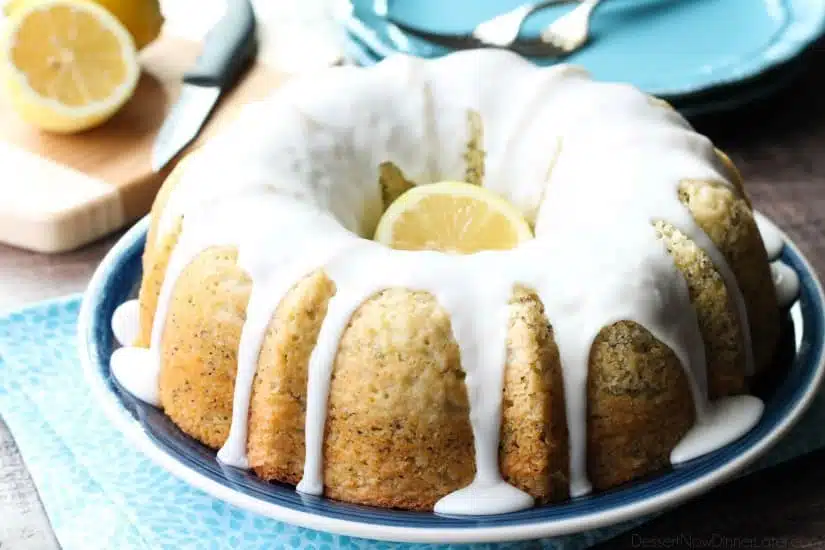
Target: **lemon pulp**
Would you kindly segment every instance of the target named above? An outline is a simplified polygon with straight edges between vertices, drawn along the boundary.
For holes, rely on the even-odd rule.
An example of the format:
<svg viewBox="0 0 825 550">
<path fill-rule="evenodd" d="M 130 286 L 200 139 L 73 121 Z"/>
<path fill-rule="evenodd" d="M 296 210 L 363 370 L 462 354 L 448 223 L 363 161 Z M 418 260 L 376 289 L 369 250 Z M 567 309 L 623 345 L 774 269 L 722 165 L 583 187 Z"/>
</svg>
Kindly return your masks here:
<svg viewBox="0 0 825 550">
<path fill-rule="evenodd" d="M 25 120 L 46 130 L 57 132 L 75 132 L 99 125 L 117 112 L 133 94 L 140 74 L 136 51 L 131 36 L 113 15 L 98 5 L 82 0 L 46 0 L 19 10 L 8 21 L 2 44 L 3 85 L 15 111 Z"/>
<path fill-rule="evenodd" d="M 520 243 L 533 237 L 530 226 L 521 213 L 505 199 L 485 188 L 467 183 L 448 181 L 414 187 L 394 201 L 379 220 L 374 239 L 392 248 L 407 250 L 430 250 L 458 254 L 468 254 L 486 250 L 504 250 L 513 248 Z"/>
</svg>

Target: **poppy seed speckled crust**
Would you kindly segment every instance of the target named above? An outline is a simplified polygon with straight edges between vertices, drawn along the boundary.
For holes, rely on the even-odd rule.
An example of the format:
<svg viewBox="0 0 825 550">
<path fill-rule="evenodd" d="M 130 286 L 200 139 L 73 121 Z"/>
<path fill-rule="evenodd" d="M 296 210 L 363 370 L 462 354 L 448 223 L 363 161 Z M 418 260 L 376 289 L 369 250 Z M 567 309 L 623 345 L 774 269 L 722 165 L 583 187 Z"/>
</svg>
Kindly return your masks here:
<svg viewBox="0 0 825 550">
<path fill-rule="evenodd" d="M 343 335 L 333 369 L 323 452 L 325 495 L 334 500 L 429 511 L 440 498 L 472 482 L 475 470 L 467 391 L 457 344 L 452 335 L 449 315 L 429 293 L 391 287 L 372 296 L 356 310 Z M 587 389 L 587 473 L 595 489 L 606 489 L 667 468 L 671 451 L 693 424 L 695 412 L 687 378 L 677 356 L 641 325 L 624 320 L 602 328 L 591 349 Z M 252 281 L 237 265 L 234 247 L 213 247 L 197 255 L 177 281 L 162 334 L 160 390 L 163 409 L 183 431 L 214 449 L 220 448 L 229 433 L 238 347 Z M 511 296 L 498 460 L 505 480 L 545 503 L 568 498 L 569 448 L 561 365 L 552 325 L 533 290 L 516 286 Z M 319 269 L 299 280 L 276 308 L 261 348 L 252 392 L 247 450 L 251 468 L 264 479 L 295 484 L 301 479 L 305 453 L 304 430 L 308 362 L 336 285 Z M 768 366 L 778 335 L 778 308 L 763 246 L 747 198 L 736 194 L 743 186 L 731 162 L 720 152 L 719 160 L 735 183 L 734 190 L 712 182 L 683 181 L 678 197 L 728 261 L 746 300 L 758 373 Z M 666 222 L 653 220 L 652 226 L 686 279 L 706 347 L 709 391 L 713 397 L 746 392 L 744 340 L 732 299 L 710 257 L 683 233 Z M 140 293 L 142 345 L 147 346 L 165 269 L 180 232 L 181 219 L 164 235 L 157 235 L 160 216 L 187 160 L 183 161 L 163 186 L 154 207 L 144 260 L 145 275 Z M 385 204 L 410 187 L 398 169 L 388 165 L 381 172 Z"/>
<path fill-rule="evenodd" d="M 406 179 L 401 171 L 397 166 L 390 162 L 384 162 L 379 167 L 379 185 L 381 189 L 383 209 L 385 210 L 397 199 L 407 191 L 414 187 L 414 183 Z"/>
</svg>

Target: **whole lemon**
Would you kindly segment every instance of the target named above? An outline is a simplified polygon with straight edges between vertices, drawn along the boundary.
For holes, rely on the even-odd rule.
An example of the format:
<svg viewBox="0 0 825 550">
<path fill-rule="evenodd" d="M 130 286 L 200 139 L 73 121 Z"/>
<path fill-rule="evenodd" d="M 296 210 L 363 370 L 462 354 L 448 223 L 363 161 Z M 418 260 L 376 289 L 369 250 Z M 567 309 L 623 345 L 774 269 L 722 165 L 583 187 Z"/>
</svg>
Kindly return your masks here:
<svg viewBox="0 0 825 550">
<path fill-rule="evenodd" d="M 103 6 L 120 21 L 133 37 L 136 49 L 140 50 L 153 41 L 159 36 L 164 20 L 160 9 L 159 0 L 85 0 Z M 20 8 L 37 3 L 43 0 L 10 0 L 4 5 L 5 15 L 10 16 Z"/>
</svg>

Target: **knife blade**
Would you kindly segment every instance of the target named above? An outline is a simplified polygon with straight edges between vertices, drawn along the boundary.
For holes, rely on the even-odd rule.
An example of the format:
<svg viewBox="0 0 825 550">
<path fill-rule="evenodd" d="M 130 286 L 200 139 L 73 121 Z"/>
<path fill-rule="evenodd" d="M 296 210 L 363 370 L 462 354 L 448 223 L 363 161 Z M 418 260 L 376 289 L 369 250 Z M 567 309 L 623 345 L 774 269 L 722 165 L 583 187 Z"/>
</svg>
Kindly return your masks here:
<svg viewBox="0 0 825 550">
<path fill-rule="evenodd" d="M 225 13 L 205 37 L 203 48 L 193 67 L 184 74 L 183 83 L 179 97 L 169 112 L 154 141 L 151 156 L 152 171 L 159 172 L 196 138 L 213 111 L 221 96 L 234 85 L 255 56 L 257 49 L 255 14 L 249 0 L 227 0 Z"/>
</svg>

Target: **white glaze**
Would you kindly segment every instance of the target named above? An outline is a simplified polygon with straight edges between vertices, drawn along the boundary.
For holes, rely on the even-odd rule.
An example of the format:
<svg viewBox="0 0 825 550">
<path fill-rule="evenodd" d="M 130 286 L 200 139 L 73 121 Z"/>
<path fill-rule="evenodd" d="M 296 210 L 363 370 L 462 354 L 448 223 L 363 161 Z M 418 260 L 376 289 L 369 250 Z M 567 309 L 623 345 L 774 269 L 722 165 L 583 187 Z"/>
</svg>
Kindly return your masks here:
<svg viewBox="0 0 825 550">
<path fill-rule="evenodd" d="M 122 346 L 131 346 L 135 344 L 139 334 L 139 301 L 135 299 L 124 302 L 116 309 L 111 320 L 111 327 L 116 341 Z"/>
<path fill-rule="evenodd" d="M 762 401 L 755 397 L 747 395 L 740 395 L 720 400 L 712 405 L 705 417 L 697 422 L 671 452 L 671 460 L 673 464 L 683 463 L 713 451 L 732 441 L 736 440 L 756 425 L 760 418 L 764 408 Z"/>
<path fill-rule="evenodd" d="M 146 403 L 156 407 L 161 405 L 159 389 L 160 362 L 152 360 L 148 350 L 136 347 L 121 347 L 113 352 L 110 361 L 111 373 L 122 387 L 135 397 Z"/>
<path fill-rule="evenodd" d="M 435 513 L 447 515 L 465 515 L 469 513 L 476 515 L 483 515 L 502 514 L 517 510 L 531 508 L 534 504 L 534 499 L 528 494 L 507 483 L 502 480 L 488 483 L 476 479 L 468 486 L 453 492 L 438 501 L 433 508 Z"/>
<path fill-rule="evenodd" d="M 771 264 L 772 277 L 776 291 L 779 306 L 784 309 L 790 306 L 797 298 L 800 292 L 800 282 L 798 274 L 783 262 L 777 261 Z"/>
<path fill-rule="evenodd" d="M 584 72 L 567 66 L 539 69 L 507 51 L 461 52 L 433 62 L 398 56 L 369 69 L 342 67 L 291 82 L 271 98 L 251 106 L 193 159 L 162 215 L 159 236 L 183 215 L 182 232 L 162 285 L 149 350 L 130 349 L 119 357 L 116 377 L 145 376 L 146 385 L 157 385 L 160 342 L 174 283 L 191 260 L 211 245 L 236 245 L 240 264 L 253 283 L 241 338 L 230 435 L 217 457 L 224 463 L 245 469 L 248 413 L 258 355 L 268 324 L 282 298 L 300 278 L 321 267 L 337 286 L 309 363 L 306 422 L 306 459 L 299 492 L 323 494 L 323 435 L 330 381 L 339 342 L 353 312 L 370 296 L 390 286 L 430 292 L 448 313 L 466 374 L 477 474 L 472 484 L 441 499 L 435 511 L 452 514 L 502 513 L 532 506 L 532 497 L 503 481 L 497 464 L 508 303 L 516 283 L 534 289 L 543 303 L 561 355 L 570 444 L 570 490 L 575 497 L 592 491 L 586 470 L 586 379 L 590 348 L 601 328 L 621 320 L 636 321 L 673 350 L 685 368 L 696 406 L 697 424 L 674 451 L 674 461 L 700 455 L 736 439 L 752 427 L 763 409 L 759 399 L 735 397 L 708 403 L 703 342 L 684 279 L 651 226 L 657 220 L 667 221 L 705 250 L 723 278 L 743 326 L 748 372 L 754 367 L 744 298 L 726 261 L 678 199 L 678 185 L 684 179 L 710 180 L 729 185 L 709 140 L 695 133 L 678 114 L 653 102 L 627 85 L 594 84 Z M 469 110 L 479 113 L 484 124 L 485 186 L 503 194 L 535 224 L 536 238 L 511 251 L 489 251 L 464 256 L 391 250 L 369 240 L 382 211 L 377 167 L 390 160 L 417 184 L 464 177 Z"/>
<path fill-rule="evenodd" d="M 784 240 L 780 231 L 775 224 L 760 212 L 756 212 L 754 217 L 765 247 L 769 261 L 774 261 L 780 257 L 784 246 Z"/>
<path fill-rule="evenodd" d="M 111 322 L 111 326 L 115 339 L 122 347 L 114 351 L 110 360 L 111 372 L 120 385 L 135 397 L 153 406 L 160 406 L 159 387 L 158 381 L 159 373 L 159 363 L 147 360 L 148 350 L 136 347 L 132 347 L 136 341 L 140 331 L 139 310 L 139 300 L 129 300 L 120 305 L 114 312 Z"/>
</svg>

